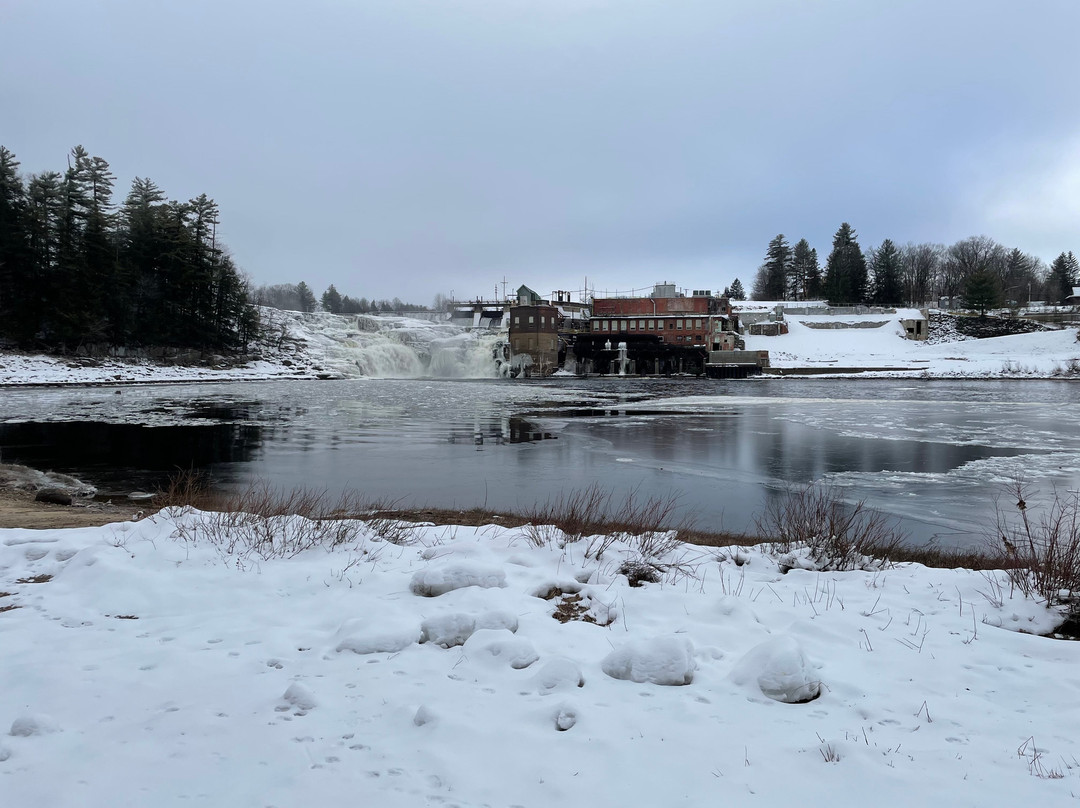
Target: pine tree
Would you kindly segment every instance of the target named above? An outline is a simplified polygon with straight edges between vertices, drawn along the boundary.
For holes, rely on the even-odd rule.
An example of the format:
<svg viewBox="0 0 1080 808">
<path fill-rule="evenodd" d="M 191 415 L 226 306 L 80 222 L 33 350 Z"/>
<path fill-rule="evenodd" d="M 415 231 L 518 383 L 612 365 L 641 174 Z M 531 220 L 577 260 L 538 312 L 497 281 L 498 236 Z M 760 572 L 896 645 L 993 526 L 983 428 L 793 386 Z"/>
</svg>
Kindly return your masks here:
<svg viewBox="0 0 1080 808">
<path fill-rule="evenodd" d="M 807 260 L 806 279 L 806 297 L 808 300 L 813 299 L 820 299 L 823 295 L 823 280 L 819 263 L 818 254 L 816 248 L 812 248 Z"/>
<path fill-rule="evenodd" d="M 332 313 L 337 314 L 342 313 L 343 299 L 332 283 L 323 294 L 321 300 L 323 309 Z"/>
<path fill-rule="evenodd" d="M 861 304 L 867 300 L 867 271 L 866 262 L 854 231 L 846 221 L 840 227 L 834 237 L 832 250 L 827 260 L 823 287 L 823 291 L 830 305 L 837 306 L 849 306 Z"/>
<path fill-rule="evenodd" d="M 302 281 L 298 283 L 296 288 L 300 303 L 300 312 L 313 312 L 316 307 L 316 299 L 313 293 L 306 283 Z"/>
<path fill-rule="evenodd" d="M 788 280 L 792 264 L 792 250 L 782 234 L 778 234 L 768 244 L 766 259 L 759 269 L 754 284 L 753 297 L 757 300 L 787 300 Z"/>
<path fill-rule="evenodd" d="M 805 238 L 798 241 L 794 248 L 789 283 L 789 296 L 795 300 L 806 300 L 817 296 L 820 292 L 820 272 L 816 250 L 811 248 Z"/>
<path fill-rule="evenodd" d="M 1065 298 L 1071 296 L 1073 287 L 1080 283 L 1080 269 L 1077 264 L 1077 260 L 1071 251 L 1061 253 L 1051 264 L 1047 284 L 1047 292 L 1049 301 L 1055 303 L 1064 302 Z"/>
<path fill-rule="evenodd" d="M 19 163 L 14 154 L 0 145 L 0 336 L 19 337 L 23 336 L 26 326 L 21 315 L 19 301 L 30 291 L 27 287 L 31 256 L 27 239 L 27 207 L 26 192 L 18 172 Z"/>
<path fill-rule="evenodd" d="M 65 173 L 47 172 L 31 178 L 21 198 L 16 243 L 23 245 L 17 284 L 9 284 L 3 268 L 15 265 L 3 259 L 7 236 L 9 188 L 16 164 L 7 149 L 0 147 L 0 298 L 0 331 L 24 343 L 41 340 L 55 349 L 107 340 L 115 345 L 151 344 L 229 350 L 241 347 L 259 330 L 257 312 L 248 303 L 247 282 L 216 244 L 217 205 L 204 194 L 188 203 L 169 202 L 150 180 L 136 179 L 121 211 L 115 211 L 112 201 L 114 178 L 107 162 L 78 146 L 71 151 Z"/>
<path fill-rule="evenodd" d="M 729 292 L 726 296 L 731 300 L 744 301 L 746 297 L 745 291 L 741 282 L 737 277 L 731 285 Z"/>
<path fill-rule="evenodd" d="M 995 307 L 1000 304 L 1001 294 L 999 281 L 993 273 L 987 270 L 980 270 L 970 275 L 965 283 L 964 292 L 964 303 L 967 308 L 976 309 L 980 312 L 980 316 L 984 317 L 987 309 Z"/>
<path fill-rule="evenodd" d="M 900 251 L 891 240 L 886 239 L 879 248 L 871 251 L 871 267 L 873 274 L 873 303 L 884 306 L 895 306 L 904 303 L 902 271 Z"/>
</svg>

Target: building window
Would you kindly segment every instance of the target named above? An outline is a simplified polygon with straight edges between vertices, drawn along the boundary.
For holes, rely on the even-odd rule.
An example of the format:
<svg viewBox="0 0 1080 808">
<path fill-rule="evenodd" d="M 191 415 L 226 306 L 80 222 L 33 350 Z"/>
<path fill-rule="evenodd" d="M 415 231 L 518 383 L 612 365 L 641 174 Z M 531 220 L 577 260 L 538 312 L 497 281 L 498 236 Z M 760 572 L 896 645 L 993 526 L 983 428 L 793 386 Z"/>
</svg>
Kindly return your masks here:
<svg viewBox="0 0 1080 808">
<path fill-rule="evenodd" d="M 679 331 L 683 329 L 683 324 L 684 324 L 682 319 L 680 319 L 676 321 L 676 327 Z"/>
<path fill-rule="evenodd" d="M 667 322 L 667 326 L 668 330 L 673 330 L 675 326 L 675 322 L 670 320 Z"/>
<path fill-rule="evenodd" d="M 693 328 L 696 330 L 700 330 L 702 326 L 702 321 L 699 319 L 695 319 Z"/>
<path fill-rule="evenodd" d="M 649 319 L 648 324 L 649 330 L 656 330 L 656 322 L 657 321 Z"/>
<path fill-rule="evenodd" d="M 638 326 L 640 330 L 645 330 L 646 328 L 646 320 L 639 320 L 638 322 Z"/>
<path fill-rule="evenodd" d="M 637 324 L 635 320 L 630 320 L 629 323 L 629 330 L 636 330 L 636 326 Z"/>
<path fill-rule="evenodd" d="M 603 321 L 602 322 L 602 330 L 605 331 L 609 331 L 609 321 L 605 320 Z"/>
<path fill-rule="evenodd" d="M 528 320 L 529 324 L 533 324 L 534 322 L 534 316 L 532 315 L 530 315 Z"/>
<path fill-rule="evenodd" d="M 514 324 L 516 325 L 520 325 L 520 316 L 515 316 L 514 319 Z"/>
<path fill-rule="evenodd" d="M 540 324 L 543 325 L 545 324 L 546 320 L 545 316 L 541 314 L 540 319 Z"/>
</svg>

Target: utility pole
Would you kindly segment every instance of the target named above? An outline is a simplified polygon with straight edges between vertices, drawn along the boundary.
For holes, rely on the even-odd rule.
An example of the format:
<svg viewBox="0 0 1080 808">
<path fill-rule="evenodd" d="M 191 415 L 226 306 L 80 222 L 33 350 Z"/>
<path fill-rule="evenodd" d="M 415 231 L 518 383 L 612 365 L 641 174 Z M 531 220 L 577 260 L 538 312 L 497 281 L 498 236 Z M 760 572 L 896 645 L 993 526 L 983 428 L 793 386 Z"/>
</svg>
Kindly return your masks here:
<svg viewBox="0 0 1080 808">
<path fill-rule="evenodd" d="M 507 281 L 505 275 L 504 276 L 502 281 L 503 291 L 503 297 L 505 300 L 506 296 L 506 289 Z M 497 293 L 497 288 L 496 290 L 496 295 Z"/>
</svg>

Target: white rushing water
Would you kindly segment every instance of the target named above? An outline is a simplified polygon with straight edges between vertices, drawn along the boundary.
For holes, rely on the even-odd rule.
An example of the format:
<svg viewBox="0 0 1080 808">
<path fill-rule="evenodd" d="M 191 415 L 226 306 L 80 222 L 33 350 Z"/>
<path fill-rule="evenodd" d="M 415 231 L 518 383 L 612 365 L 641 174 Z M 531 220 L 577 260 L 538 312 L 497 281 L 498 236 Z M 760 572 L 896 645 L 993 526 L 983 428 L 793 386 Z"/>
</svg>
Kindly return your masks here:
<svg viewBox="0 0 1080 808">
<path fill-rule="evenodd" d="M 381 378 L 491 378 L 505 375 L 508 366 L 505 361 L 506 332 L 481 329 L 469 330 L 449 322 L 437 322 L 404 317 L 357 315 L 336 315 L 325 313 L 274 312 L 272 316 L 281 320 L 279 327 L 286 329 L 290 339 L 301 343 L 311 359 L 327 370 L 348 378 L 366 377 Z"/>
</svg>

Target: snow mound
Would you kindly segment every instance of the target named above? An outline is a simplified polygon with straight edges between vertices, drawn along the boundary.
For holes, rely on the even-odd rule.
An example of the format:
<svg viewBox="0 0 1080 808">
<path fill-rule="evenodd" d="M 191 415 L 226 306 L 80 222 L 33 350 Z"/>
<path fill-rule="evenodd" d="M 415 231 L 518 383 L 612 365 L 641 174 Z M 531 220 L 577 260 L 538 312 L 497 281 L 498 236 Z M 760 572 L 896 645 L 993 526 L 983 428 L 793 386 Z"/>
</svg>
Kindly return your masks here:
<svg viewBox="0 0 1080 808">
<path fill-rule="evenodd" d="M 58 732 L 60 728 L 57 722 L 49 716 L 40 714 L 19 716 L 12 724 L 9 733 L 13 737 L 27 737 L 38 736 Z"/>
<path fill-rule="evenodd" d="M 564 657 L 557 657 L 546 660 L 539 668 L 532 680 L 532 688 L 543 696 L 555 691 L 567 690 L 583 687 L 585 680 L 580 668 L 574 660 Z"/>
<path fill-rule="evenodd" d="M 284 701 L 300 710 L 306 711 L 313 709 L 317 706 L 317 702 L 312 692 L 305 686 L 297 682 L 293 682 L 287 688 L 282 697 Z"/>
<path fill-rule="evenodd" d="M 455 590 L 473 586 L 484 588 L 503 588 L 507 586 L 505 573 L 501 568 L 479 566 L 475 564 L 461 563 L 419 571 L 413 577 L 410 584 L 410 589 L 414 594 L 426 597 L 436 597 Z"/>
<path fill-rule="evenodd" d="M 474 633 L 464 645 L 463 649 L 469 659 L 493 667 L 507 666 L 517 670 L 527 668 L 538 660 L 539 656 L 531 642 L 515 636 L 506 629 L 502 630 L 480 630 Z"/>
<path fill-rule="evenodd" d="M 476 618 L 476 629 L 504 629 L 514 633 L 518 632 L 519 624 L 518 618 L 513 614 L 509 612 L 496 610 L 487 612 Z"/>
<path fill-rule="evenodd" d="M 424 620 L 421 625 L 420 643 L 431 643 L 446 648 L 463 645 L 476 630 L 507 630 L 515 633 L 518 629 L 518 619 L 512 614 L 501 611 L 491 611 L 477 617 L 463 613 L 453 613 L 435 616 Z"/>
<path fill-rule="evenodd" d="M 436 720 L 436 715 L 430 708 L 425 705 L 421 705 L 414 714 L 413 721 L 414 725 L 419 727 L 432 723 Z"/>
<path fill-rule="evenodd" d="M 574 727 L 578 720 L 577 710 L 570 705 L 564 704 L 558 707 L 555 712 L 554 719 L 555 726 L 558 731 L 566 731 Z"/>
<path fill-rule="evenodd" d="M 739 686 L 756 686 L 765 696 L 780 702 L 794 704 L 807 702 L 819 697 L 821 690 L 821 684 L 816 672 L 807 660 L 801 644 L 793 637 L 787 636 L 768 640 L 752 648 L 734 668 L 730 679 Z"/>
<path fill-rule="evenodd" d="M 606 656 L 601 665 L 603 672 L 612 678 L 644 683 L 675 686 L 686 685 L 692 682 L 695 665 L 693 644 L 688 638 L 680 636 L 662 636 L 627 643 Z"/>
<path fill-rule="evenodd" d="M 374 614 L 367 618 L 347 621 L 337 633 L 338 642 L 335 648 L 336 652 L 349 651 L 358 654 L 395 653 L 419 641 L 421 637 L 421 631 L 415 624 L 403 619 L 396 620 L 382 615 Z"/>
<path fill-rule="evenodd" d="M 463 645 L 476 629 L 476 620 L 472 615 L 456 613 L 433 617 L 422 621 L 420 643 L 428 642 L 446 648 Z"/>
</svg>

